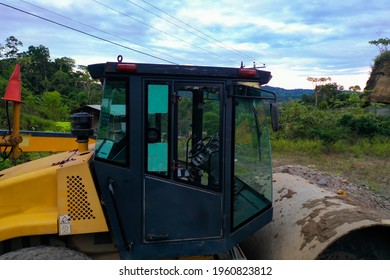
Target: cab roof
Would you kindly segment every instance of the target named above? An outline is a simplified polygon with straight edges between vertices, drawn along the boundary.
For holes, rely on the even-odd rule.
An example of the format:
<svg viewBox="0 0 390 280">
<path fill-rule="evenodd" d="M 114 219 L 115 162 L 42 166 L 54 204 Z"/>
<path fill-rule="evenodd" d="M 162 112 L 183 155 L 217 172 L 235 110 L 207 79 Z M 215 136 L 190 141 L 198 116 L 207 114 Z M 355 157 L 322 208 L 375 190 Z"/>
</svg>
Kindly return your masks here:
<svg viewBox="0 0 390 280">
<path fill-rule="evenodd" d="M 235 68 L 231 67 L 220 67 L 204 66 L 182 65 L 156 64 L 133 63 L 112 62 L 93 64 L 88 66 L 88 70 L 93 79 L 100 79 L 107 76 L 118 75 L 132 75 L 165 76 L 171 76 L 207 78 L 222 78 L 238 80 L 244 80 L 255 81 L 262 85 L 268 83 L 272 77 L 271 72 L 257 69 L 255 68 L 247 68 L 239 67 Z"/>
</svg>

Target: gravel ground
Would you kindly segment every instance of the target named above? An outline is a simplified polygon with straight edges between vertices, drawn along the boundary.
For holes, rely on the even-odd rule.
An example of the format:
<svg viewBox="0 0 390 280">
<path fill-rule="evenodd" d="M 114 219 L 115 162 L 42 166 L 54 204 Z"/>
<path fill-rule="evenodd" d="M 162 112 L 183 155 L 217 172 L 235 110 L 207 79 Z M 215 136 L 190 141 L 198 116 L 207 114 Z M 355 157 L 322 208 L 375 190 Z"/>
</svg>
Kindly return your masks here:
<svg viewBox="0 0 390 280">
<path fill-rule="evenodd" d="M 390 200 L 386 197 L 372 191 L 367 186 L 359 186 L 347 180 L 347 179 L 317 170 L 314 166 L 288 165 L 284 165 L 273 168 L 273 173 L 287 173 L 304 178 L 311 183 L 319 186 L 325 188 L 330 191 L 338 194 L 340 198 L 345 200 L 349 203 L 378 211 L 386 216 L 390 214 Z"/>
</svg>

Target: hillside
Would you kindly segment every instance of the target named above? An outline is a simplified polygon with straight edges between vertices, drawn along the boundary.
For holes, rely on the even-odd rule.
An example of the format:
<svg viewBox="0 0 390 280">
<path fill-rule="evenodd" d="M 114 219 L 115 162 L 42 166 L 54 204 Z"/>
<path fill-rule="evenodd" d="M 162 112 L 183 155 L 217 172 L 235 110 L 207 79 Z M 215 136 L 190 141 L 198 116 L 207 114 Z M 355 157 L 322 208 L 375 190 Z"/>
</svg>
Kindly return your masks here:
<svg viewBox="0 0 390 280">
<path fill-rule="evenodd" d="M 313 94 L 313 90 L 307 89 L 287 89 L 276 87 L 267 86 L 263 86 L 262 88 L 275 92 L 279 101 L 283 102 L 284 101 L 289 101 L 290 99 L 294 100 L 297 99 L 301 99 L 303 95 L 311 95 Z"/>
<path fill-rule="evenodd" d="M 372 102 L 390 104 L 390 51 L 387 51 L 378 56 L 375 60 L 375 64 L 374 65 L 369 79 L 367 82 L 365 90 L 369 92 L 369 101 Z"/>
</svg>

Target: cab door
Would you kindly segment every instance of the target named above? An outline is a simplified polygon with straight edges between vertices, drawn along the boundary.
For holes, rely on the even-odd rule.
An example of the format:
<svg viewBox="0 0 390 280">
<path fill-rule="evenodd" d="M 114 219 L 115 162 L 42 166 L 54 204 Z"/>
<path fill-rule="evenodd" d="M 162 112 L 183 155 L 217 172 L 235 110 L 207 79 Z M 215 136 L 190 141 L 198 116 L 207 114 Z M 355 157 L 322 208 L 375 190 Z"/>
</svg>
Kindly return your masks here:
<svg viewBox="0 0 390 280">
<path fill-rule="evenodd" d="M 189 241 L 221 238 L 223 221 L 223 195 L 221 165 L 222 160 L 220 137 L 222 130 L 222 109 L 223 83 L 202 83 L 147 80 L 144 84 L 145 108 L 145 133 L 144 137 L 145 141 L 144 188 L 143 193 L 144 197 L 143 216 L 144 223 L 143 230 L 144 242 L 164 242 Z"/>
</svg>

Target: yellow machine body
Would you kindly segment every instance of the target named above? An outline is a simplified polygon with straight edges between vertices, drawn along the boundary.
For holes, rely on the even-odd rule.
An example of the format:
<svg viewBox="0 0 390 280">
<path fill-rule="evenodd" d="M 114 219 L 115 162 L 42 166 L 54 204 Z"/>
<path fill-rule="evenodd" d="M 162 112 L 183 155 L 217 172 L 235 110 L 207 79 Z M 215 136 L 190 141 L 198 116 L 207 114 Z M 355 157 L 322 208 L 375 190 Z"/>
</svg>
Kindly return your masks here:
<svg viewBox="0 0 390 280">
<path fill-rule="evenodd" d="M 23 164 L 0 172 L 0 241 L 6 240 L 16 237 L 49 234 L 67 235 L 108 231 L 107 225 L 89 167 L 90 161 L 93 154 L 93 145 L 89 151 L 80 155 L 78 150 L 65 152 Z"/>
<path fill-rule="evenodd" d="M 70 150 L 74 148 L 76 144 L 76 139 L 74 138 L 55 137 L 39 136 L 32 136 L 28 134 L 22 134 L 23 140 L 18 146 L 25 152 L 40 152 L 48 150 L 52 152 L 58 152 L 66 150 Z"/>
</svg>

